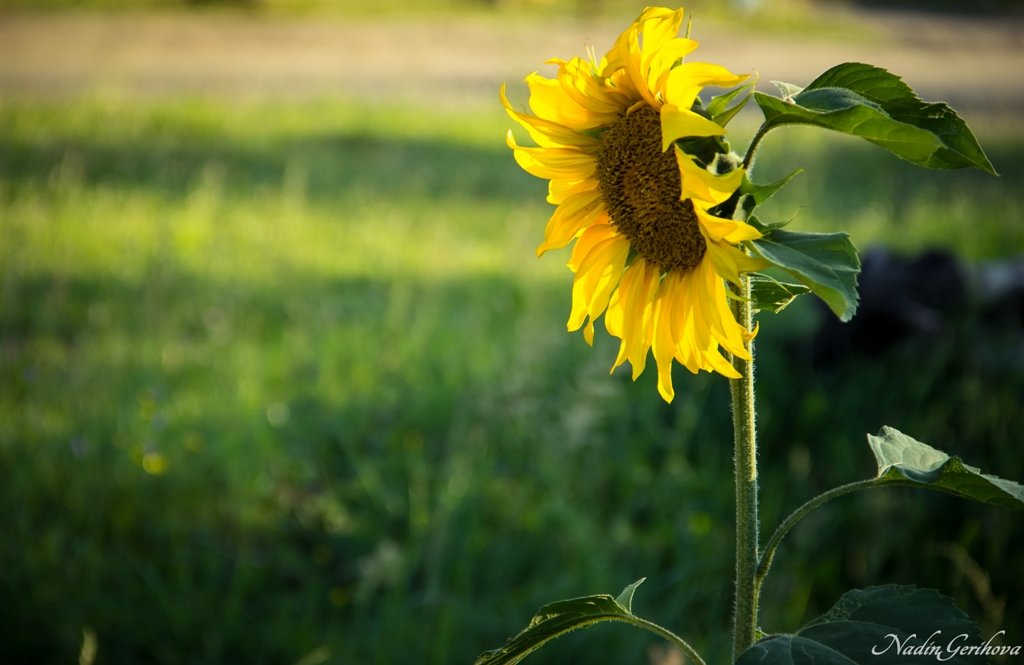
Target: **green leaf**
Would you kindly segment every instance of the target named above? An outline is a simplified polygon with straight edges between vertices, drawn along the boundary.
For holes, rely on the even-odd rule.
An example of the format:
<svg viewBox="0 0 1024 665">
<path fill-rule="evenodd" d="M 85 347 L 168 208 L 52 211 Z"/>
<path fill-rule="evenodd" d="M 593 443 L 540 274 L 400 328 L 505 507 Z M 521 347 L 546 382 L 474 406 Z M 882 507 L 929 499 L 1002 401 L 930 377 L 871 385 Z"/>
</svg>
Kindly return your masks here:
<svg viewBox="0 0 1024 665">
<path fill-rule="evenodd" d="M 798 296 L 810 292 L 808 287 L 802 285 L 781 282 L 767 275 L 759 273 L 750 274 L 751 281 L 751 299 L 757 310 L 779 313 Z"/>
<path fill-rule="evenodd" d="M 754 240 L 750 244 L 755 254 L 763 258 L 792 276 L 822 299 L 841 320 L 848 321 L 856 311 L 858 299 L 857 288 L 857 275 L 860 269 L 860 262 L 855 248 L 846 233 L 807 233 L 776 230 L 771 233 L 770 237 Z"/>
<path fill-rule="evenodd" d="M 631 616 L 630 610 L 608 594 L 601 594 L 554 602 L 542 607 L 532 619 L 527 627 L 501 648 L 483 654 L 476 660 L 476 665 L 512 665 L 521 661 L 549 641 L 574 630 L 610 620 L 623 620 Z"/>
<path fill-rule="evenodd" d="M 626 587 L 616 599 L 607 593 L 554 602 L 542 607 L 532 619 L 526 628 L 510 640 L 501 648 L 483 653 L 476 661 L 475 665 L 513 665 L 519 662 L 551 640 L 572 631 L 606 621 L 619 621 L 650 631 L 675 644 L 697 665 L 704 665 L 704 661 L 689 644 L 668 630 L 632 614 L 631 605 L 633 596 L 637 588 L 645 579 L 641 579 Z"/>
<path fill-rule="evenodd" d="M 740 655 L 735 665 L 907 665 L 913 663 L 933 663 L 939 661 L 955 665 L 979 665 L 988 661 L 985 656 L 959 652 L 958 647 L 983 645 L 978 627 L 946 597 L 933 590 L 905 586 L 887 585 L 848 592 L 825 614 L 792 634 L 774 635 L 761 640 Z"/>
<path fill-rule="evenodd" d="M 877 483 L 911 481 L 924 487 L 944 491 L 962 497 L 1019 510 L 1024 509 L 1024 486 L 995 476 L 981 473 L 979 469 L 965 464 L 959 457 L 952 457 L 945 453 L 889 427 L 883 427 L 877 436 L 867 436 L 878 465 Z"/>
<path fill-rule="evenodd" d="M 827 71 L 802 90 L 790 84 L 777 84 L 783 92 L 783 99 L 755 91 L 754 97 L 765 116 L 765 130 L 791 123 L 813 125 L 860 137 L 883 147 L 900 157 L 920 166 L 942 169 L 973 167 L 995 174 L 994 168 L 964 120 L 947 104 L 922 101 L 900 78 L 881 68 L 859 63 L 844 63 Z"/>
</svg>

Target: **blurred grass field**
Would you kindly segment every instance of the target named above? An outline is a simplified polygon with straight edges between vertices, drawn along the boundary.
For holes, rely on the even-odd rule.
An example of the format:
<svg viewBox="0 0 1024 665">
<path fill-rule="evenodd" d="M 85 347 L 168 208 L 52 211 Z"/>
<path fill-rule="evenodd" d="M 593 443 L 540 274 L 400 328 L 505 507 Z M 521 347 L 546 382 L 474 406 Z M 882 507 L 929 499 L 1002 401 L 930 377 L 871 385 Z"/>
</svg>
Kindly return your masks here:
<svg viewBox="0 0 1024 665">
<path fill-rule="evenodd" d="M 0 496 L 0 662 L 70 662 L 88 634 L 106 663 L 465 663 L 519 629 L 539 605 L 556 598 L 619 589 L 647 575 L 634 607 L 715 656 L 727 653 L 732 541 L 728 395 L 725 381 L 679 373 L 675 405 L 660 403 L 650 372 L 634 384 L 623 369 L 608 377 L 615 346 L 600 335 L 594 350 L 563 330 L 571 295 L 564 255 L 533 258 L 549 211 L 542 183 L 520 172 L 501 140 L 508 123 L 499 106 L 440 112 L 421 107 L 366 105 L 332 97 L 284 102 L 100 95 L 0 100 Z M 1024 479 L 1019 443 L 1024 373 L 1019 336 L 964 319 L 948 337 L 821 369 L 802 354 L 815 328 L 816 310 L 806 301 L 776 317 L 762 316 L 760 384 L 765 529 L 815 492 L 874 472 L 863 434 L 887 423 L 1009 478 Z M 851 497 L 799 527 L 780 553 L 764 598 L 763 628 L 780 631 L 825 608 L 848 586 L 889 582 L 933 585 L 952 595 L 991 631 L 1024 626 L 1022 532 L 1016 515 L 910 491 Z M 769 138 L 757 166 L 765 180 L 808 166 L 769 211 L 803 229 L 847 229 L 861 249 L 877 243 L 905 252 L 944 246 L 972 263 L 1013 257 L 1023 249 L 1024 135 L 1011 124 L 982 124 L 982 142 L 1002 176 L 920 171 L 865 144 L 798 130 L 785 150 L 782 132 Z M 567 638 L 532 662 L 647 662 L 647 637 L 614 626 Z"/>
</svg>

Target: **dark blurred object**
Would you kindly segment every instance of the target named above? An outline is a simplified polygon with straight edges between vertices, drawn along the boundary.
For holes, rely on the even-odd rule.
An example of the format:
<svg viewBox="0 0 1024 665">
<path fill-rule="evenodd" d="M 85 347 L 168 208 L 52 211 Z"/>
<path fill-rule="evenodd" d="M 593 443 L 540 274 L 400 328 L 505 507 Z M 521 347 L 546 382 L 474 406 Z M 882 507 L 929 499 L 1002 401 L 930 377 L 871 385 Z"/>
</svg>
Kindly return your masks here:
<svg viewBox="0 0 1024 665">
<path fill-rule="evenodd" d="M 1003 327 L 1024 330 L 1024 256 L 1009 260 L 982 264 L 976 268 L 973 275 L 974 290 L 982 321 L 987 325 L 994 327 Z"/>
<path fill-rule="evenodd" d="M 965 317 L 974 317 L 982 326 L 1024 332 L 1024 257 L 989 263 L 973 268 L 966 267 L 951 252 L 930 250 L 912 258 L 902 257 L 881 248 L 873 248 L 864 253 L 859 281 L 860 303 L 856 316 L 849 323 L 841 323 L 822 306 L 822 323 L 813 341 L 813 358 L 816 364 L 829 364 L 845 356 L 876 354 L 900 343 L 911 341 L 928 342 L 953 331 Z"/>
<path fill-rule="evenodd" d="M 908 10 L 932 13 L 941 13 L 964 14 L 975 16 L 979 14 L 1024 14 L 1024 2 L 1020 0 L 976 0 L 970 3 L 965 3 L 960 0 L 848 0 L 841 3 L 879 10 Z"/>
</svg>

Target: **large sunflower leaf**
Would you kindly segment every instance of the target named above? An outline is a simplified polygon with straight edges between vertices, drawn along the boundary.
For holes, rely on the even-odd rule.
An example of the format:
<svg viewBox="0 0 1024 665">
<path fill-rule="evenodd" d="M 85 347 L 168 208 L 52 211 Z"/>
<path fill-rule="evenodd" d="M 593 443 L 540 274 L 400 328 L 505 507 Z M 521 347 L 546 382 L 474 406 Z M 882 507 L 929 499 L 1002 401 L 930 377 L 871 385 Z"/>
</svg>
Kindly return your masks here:
<svg viewBox="0 0 1024 665">
<path fill-rule="evenodd" d="M 846 592 L 829 611 L 792 634 L 773 635 L 759 641 L 739 656 L 735 665 L 901 665 L 940 661 L 957 665 L 979 665 L 987 662 L 986 656 L 961 653 L 959 647 L 983 645 L 978 627 L 948 598 L 933 590 L 904 586 L 888 585 Z"/>
<path fill-rule="evenodd" d="M 883 485 L 889 482 L 905 483 L 910 481 L 923 487 L 947 492 L 962 497 L 1019 510 L 1024 509 L 1024 486 L 995 476 L 981 473 L 980 469 L 965 464 L 959 457 L 951 456 L 886 425 L 877 436 L 868 436 L 868 441 L 878 465 L 878 484 Z"/>
<path fill-rule="evenodd" d="M 527 627 L 506 643 L 503 647 L 480 654 L 474 665 L 515 665 L 548 642 L 572 631 L 606 621 L 624 622 L 653 632 L 682 646 L 689 647 L 686 643 L 666 629 L 633 615 L 631 605 L 636 588 L 645 580 L 641 579 L 626 587 L 616 598 L 606 593 L 553 602 L 542 607 L 531 620 Z"/>
<path fill-rule="evenodd" d="M 857 276 L 860 270 L 860 261 L 855 248 L 846 233 L 809 233 L 774 230 L 769 237 L 754 240 L 750 244 L 755 254 L 771 263 L 795 278 L 823 300 L 841 320 L 848 321 L 855 313 L 858 301 L 857 286 Z"/>
<path fill-rule="evenodd" d="M 785 91 L 783 99 L 755 91 L 753 96 L 765 115 L 766 129 L 789 124 L 813 125 L 864 138 L 917 165 L 940 169 L 973 167 L 995 174 L 995 170 L 975 137 L 963 119 L 945 103 L 925 102 L 897 76 L 881 68 L 861 63 L 844 63 L 828 70 L 803 89 L 785 83 L 779 88 Z"/>
</svg>

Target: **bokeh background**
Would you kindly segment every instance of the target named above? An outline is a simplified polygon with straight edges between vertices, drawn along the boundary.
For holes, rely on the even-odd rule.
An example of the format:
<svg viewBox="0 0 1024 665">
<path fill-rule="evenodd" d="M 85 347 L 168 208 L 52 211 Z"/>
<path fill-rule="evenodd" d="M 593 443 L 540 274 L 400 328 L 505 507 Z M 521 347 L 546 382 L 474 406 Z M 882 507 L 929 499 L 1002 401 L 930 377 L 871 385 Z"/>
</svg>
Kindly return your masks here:
<svg viewBox="0 0 1024 665">
<path fill-rule="evenodd" d="M 519 171 L 503 143 L 507 120 L 496 97 L 502 80 L 519 106 L 526 102 L 522 77 L 551 57 L 603 51 L 645 3 L 628 1 L 456 0 L 237 0 L 0 0 L 0 663 L 467 663 L 518 630 L 548 600 L 620 589 L 646 575 L 633 608 L 690 640 L 715 663 L 728 653 L 733 538 L 729 398 L 724 379 L 679 372 L 675 404 L 661 403 L 650 371 L 633 384 L 625 367 L 608 376 L 616 345 L 600 334 L 593 350 L 563 329 L 571 295 L 565 254 L 533 258 L 548 215 L 544 183 Z M 1022 19 L 1018 2 L 975 2 L 966 14 L 947 13 L 955 3 L 693 2 L 699 57 L 771 79 L 804 84 L 835 63 L 857 59 L 890 68 L 927 98 L 951 101 L 972 125 L 1000 173 L 923 171 L 852 139 L 799 129 L 770 135 L 756 164 L 762 181 L 807 167 L 765 214 L 804 230 L 847 230 L 865 254 L 864 305 L 852 325 L 835 325 L 810 298 L 761 319 L 759 376 L 763 531 L 816 492 L 875 472 L 864 435 L 888 424 L 1007 478 L 1024 479 L 1024 292 Z M 1005 628 L 1007 644 L 1024 644 L 1024 527 L 1019 514 L 918 491 L 893 489 L 844 498 L 803 522 L 784 544 L 766 585 L 761 624 L 768 632 L 792 629 L 826 609 L 846 588 L 882 583 L 921 584 L 949 593 L 990 633 Z M 651 637 L 613 624 L 563 638 L 530 662 L 679 663 Z M 757 125 L 752 111 L 731 124 L 740 151 Z"/>
</svg>

